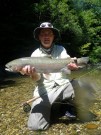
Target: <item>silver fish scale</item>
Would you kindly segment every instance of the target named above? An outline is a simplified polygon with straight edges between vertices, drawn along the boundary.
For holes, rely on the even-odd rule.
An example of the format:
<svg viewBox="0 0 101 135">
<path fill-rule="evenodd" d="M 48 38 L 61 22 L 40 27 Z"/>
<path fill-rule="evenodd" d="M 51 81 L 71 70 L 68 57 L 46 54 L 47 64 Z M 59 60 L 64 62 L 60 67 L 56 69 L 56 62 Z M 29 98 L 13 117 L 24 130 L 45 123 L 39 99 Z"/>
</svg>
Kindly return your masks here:
<svg viewBox="0 0 101 135">
<path fill-rule="evenodd" d="M 61 69 L 65 67 L 69 62 L 70 64 L 70 61 L 67 61 L 70 59 L 57 59 L 43 58 L 34 58 L 34 64 L 33 62 L 33 57 L 30 62 L 33 63 L 32 66 L 34 66 L 37 72 L 52 72 L 50 73 L 55 72 L 60 72 Z"/>
<path fill-rule="evenodd" d="M 59 71 L 67 65 L 67 64 L 71 62 L 71 58 L 61 59 L 48 58 L 44 57 L 26 57 L 22 58 L 16 59 L 6 64 L 6 66 L 8 69 L 12 69 L 12 70 L 17 68 L 13 68 L 15 67 L 24 67 L 25 65 L 29 65 L 35 67 L 36 71 L 41 72 L 41 73 L 44 72 L 51 72 L 49 73 L 56 72 L 61 72 Z"/>
<path fill-rule="evenodd" d="M 49 58 L 35 57 L 28 57 L 24 58 L 18 59 L 19 62 L 16 63 L 22 62 L 20 63 L 24 64 L 28 64 L 33 66 L 34 65 L 47 65 L 45 64 L 50 65 L 54 66 L 54 64 L 57 65 L 65 65 L 69 63 L 70 63 L 71 58 L 61 59 L 57 59 L 51 58 L 53 59 Z"/>
</svg>

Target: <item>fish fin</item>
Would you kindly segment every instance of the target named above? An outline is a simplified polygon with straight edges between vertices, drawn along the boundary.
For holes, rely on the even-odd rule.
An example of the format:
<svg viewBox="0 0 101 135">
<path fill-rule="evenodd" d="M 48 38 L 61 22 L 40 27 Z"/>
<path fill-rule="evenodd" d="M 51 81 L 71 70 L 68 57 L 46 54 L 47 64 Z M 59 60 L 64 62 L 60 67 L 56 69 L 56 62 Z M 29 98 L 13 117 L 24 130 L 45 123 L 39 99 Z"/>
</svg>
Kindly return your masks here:
<svg viewBox="0 0 101 135">
<path fill-rule="evenodd" d="M 61 72 L 68 74 L 71 74 L 71 70 L 66 67 L 65 67 L 61 69 Z"/>
<path fill-rule="evenodd" d="M 89 61 L 89 57 L 80 57 L 82 58 L 77 58 L 77 64 L 87 64 Z"/>
<path fill-rule="evenodd" d="M 51 78 L 50 77 L 50 73 L 44 73 L 43 76 L 47 79 Z"/>
</svg>

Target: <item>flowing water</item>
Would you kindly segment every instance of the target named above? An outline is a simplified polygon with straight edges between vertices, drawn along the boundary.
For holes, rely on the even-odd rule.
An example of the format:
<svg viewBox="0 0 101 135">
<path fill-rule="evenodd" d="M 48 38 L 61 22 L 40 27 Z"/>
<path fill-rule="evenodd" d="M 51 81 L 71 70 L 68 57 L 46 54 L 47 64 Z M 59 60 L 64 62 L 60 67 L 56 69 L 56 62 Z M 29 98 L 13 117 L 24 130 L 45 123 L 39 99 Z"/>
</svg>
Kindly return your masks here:
<svg viewBox="0 0 101 135">
<path fill-rule="evenodd" d="M 69 76 L 70 79 L 74 78 L 81 79 L 81 78 L 85 79 L 85 80 L 89 78 L 90 81 L 93 82 L 94 85 L 96 90 L 96 100 L 94 104 L 91 109 L 91 111 L 97 115 L 99 119 L 96 121 L 94 121 L 82 123 L 78 121 L 72 122 L 68 120 L 63 120 L 53 124 L 48 130 L 44 131 L 29 131 L 27 128 L 27 122 L 29 113 L 26 113 L 24 112 L 22 107 L 20 107 L 21 103 L 22 103 L 27 100 L 32 98 L 32 94 L 35 86 L 35 84 L 29 77 L 20 75 L 10 74 L 1 82 L 0 83 L 0 135 L 100 135 L 101 133 L 101 70 L 89 69 L 88 71 L 84 70 L 85 71 L 74 71 L 73 70 L 72 75 Z"/>
</svg>

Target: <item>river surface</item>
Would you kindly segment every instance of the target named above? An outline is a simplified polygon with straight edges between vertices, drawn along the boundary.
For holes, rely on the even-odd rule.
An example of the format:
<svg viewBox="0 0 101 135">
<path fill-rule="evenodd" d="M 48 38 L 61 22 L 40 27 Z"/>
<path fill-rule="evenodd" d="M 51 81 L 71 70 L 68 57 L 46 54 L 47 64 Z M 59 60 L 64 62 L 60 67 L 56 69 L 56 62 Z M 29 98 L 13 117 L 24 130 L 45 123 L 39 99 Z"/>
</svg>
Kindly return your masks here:
<svg viewBox="0 0 101 135">
<path fill-rule="evenodd" d="M 94 104 L 90 110 L 98 116 L 98 120 L 89 122 L 82 123 L 77 121 L 75 122 L 71 122 L 67 120 L 58 121 L 58 122 L 53 124 L 48 130 L 44 131 L 29 131 L 27 128 L 27 122 L 29 114 L 24 112 L 22 107 L 20 107 L 21 103 L 22 103 L 27 100 L 32 98 L 32 96 L 35 85 L 31 79 L 31 78 L 17 74 L 8 74 L 8 75 L 5 79 L 0 82 L 0 135 L 100 135 L 101 133 L 101 70 L 90 69 L 88 70 L 77 71 L 73 71 L 71 75 L 69 75 L 69 79 L 75 78 L 80 79 L 89 80 L 94 84 L 96 91 L 95 96 L 96 94 L 96 100 Z"/>
</svg>

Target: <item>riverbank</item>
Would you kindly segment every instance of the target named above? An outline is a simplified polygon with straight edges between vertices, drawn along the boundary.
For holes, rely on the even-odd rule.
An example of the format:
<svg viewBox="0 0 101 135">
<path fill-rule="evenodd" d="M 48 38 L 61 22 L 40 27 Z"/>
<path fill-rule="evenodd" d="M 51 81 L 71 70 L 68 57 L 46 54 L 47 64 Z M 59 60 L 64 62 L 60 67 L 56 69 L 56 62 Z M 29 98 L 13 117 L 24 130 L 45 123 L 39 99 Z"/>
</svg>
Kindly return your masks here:
<svg viewBox="0 0 101 135">
<path fill-rule="evenodd" d="M 22 107 L 20 107 L 21 103 L 33 97 L 32 96 L 32 95 L 35 85 L 31 79 L 32 78 L 30 78 L 26 76 L 21 76 L 17 75 L 19 76 L 14 76 L 6 78 L 3 84 L 0 85 L 0 109 L 0 119 L 1 117 L 0 124 L 0 133 L 3 135 L 100 135 L 101 131 L 101 91 L 99 88 L 96 97 L 96 101 L 90 110 L 95 114 L 98 116 L 98 120 L 89 122 L 84 122 L 84 123 L 78 120 L 74 121 L 71 121 L 65 118 L 61 118 L 57 121 L 51 125 L 51 126 L 48 130 L 44 131 L 29 131 L 27 127 L 27 122 L 29 114 L 24 112 Z M 96 79 L 96 82 L 100 84 L 101 80 L 101 76 L 97 76 L 100 75 L 101 75 L 101 73 L 97 72 L 91 75 L 92 79 L 92 80 Z M 76 75 L 81 76 L 81 74 L 75 73 L 74 77 L 76 77 Z"/>
</svg>

